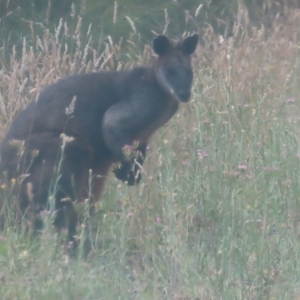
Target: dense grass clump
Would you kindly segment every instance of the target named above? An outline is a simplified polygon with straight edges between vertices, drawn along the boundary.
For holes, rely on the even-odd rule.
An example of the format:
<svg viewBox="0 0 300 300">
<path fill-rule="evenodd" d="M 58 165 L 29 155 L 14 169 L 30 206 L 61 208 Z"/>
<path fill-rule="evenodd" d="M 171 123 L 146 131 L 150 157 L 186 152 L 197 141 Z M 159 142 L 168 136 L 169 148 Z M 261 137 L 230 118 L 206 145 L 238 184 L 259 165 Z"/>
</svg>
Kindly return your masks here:
<svg viewBox="0 0 300 300">
<path fill-rule="evenodd" d="M 51 224 L 54 211 L 44 212 L 45 227 L 38 241 L 29 236 L 27 223 L 19 217 L 15 199 L 8 185 L 1 183 L 0 281 L 0 299 L 265 299 L 299 299 L 300 257 L 300 170 L 299 127 L 300 76 L 299 55 L 300 13 L 296 10 L 289 12 L 289 20 L 275 19 L 271 30 L 255 29 L 247 25 L 247 17 L 240 11 L 240 22 L 234 27 L 234 35 L 226 40 L 207 31 L 203 37 L 204 45 L 200 46 L 194 58 L 195 79 L 193 100 L 187 105 L 183 105 L 176 117 L 153 138 L 144 169 L 143 180 L 139 187 L 129 188 L 111 176 L 101 201 L 96 204 L 94 217 L 89 215 L 88 201 L 76 207 L 81 212 L 80 243 L 77 258 L 69 258 L 66 245 L 60 241 Z M 52 36 L 47 30 L 43 38 L 35 37 L 36 43 L 29 48 L 24 39 L 22 56 L 19 60 L 12 49 L 9 63 L 2 61 L 0 76 L 0 119 L 2 136 L 14 116 L 19 111 L 47 85 L 68 74 L 104 69 L 122 69 L 151 60 L 151 53 L 146 45 L 144 52 L 131 63 L 121 63 L 123 44 L 107 44 L 104 52 L 100 53 L 86 45 L 80 45 L 80 25 L 77 29 L 76 53 L 69 54 L 65 41 L 68 37 L 67 25 L 60 24 L 65 27 Z M 91 246 L 88 254 L 83 253 L 86 238 Z"/>
</svg>

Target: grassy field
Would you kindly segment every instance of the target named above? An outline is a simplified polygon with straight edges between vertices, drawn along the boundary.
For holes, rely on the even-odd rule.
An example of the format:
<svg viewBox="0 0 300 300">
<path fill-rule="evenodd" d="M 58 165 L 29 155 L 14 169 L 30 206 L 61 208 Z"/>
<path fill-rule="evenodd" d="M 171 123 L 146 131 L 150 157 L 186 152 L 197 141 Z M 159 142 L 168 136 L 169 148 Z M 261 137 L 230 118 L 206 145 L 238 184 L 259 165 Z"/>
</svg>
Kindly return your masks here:
<svg viewBox="0 0 300 300">
<path fill-rule="evenodd" d="M 141 184 L 137 187 L 129 188 L 110 175 L 103 197 L 96 207 L 95 216 L 89 216 L 87 203 L 76 206 L 81 213 L 80 236 L 88 239 L 91 245 L 88 255 L 83 254 L 83 243 L 79 245 L 78 258 L 69 258 L 65 245 L 60 241 L 51 225 L 52 213 L 45 214 L 45 228 L 38 243 L 26 233 L 25 221 L 20 225 L 15 221 L 16 202 L 7 185 L 1 183 L 1 222 L 4 226 L 0 234 L 0 299 L 164 299 L 185 300 L 222 299 L 300 299 L 300 151 L 299 147 L 300 77 L 300 11 L 290 11 L 288 20 L 278 18 L 270 31 L 252 28 L 241 10 L 240 21 L 234 31 L 234 36 L 227 40 L 212 34 L 209 28 L 203 36 L 205 44 L 199 47 L 194 57 L 195 78 L 193 100 L 187 105 L 183 105 L 177 115 L 152 138 Z M 30 101 L 46 85 L 68 74 L 91 71 L 95 69 L 128 68 L 131 64 L 118 62 L 121 46 L 108 44 L 105 52 L 99 53 L 80 43 L 80 27 L 74 38 L 78 51 L 72 56 L 63 47 L 68 35 L 66 27 L 62 30 L 58 30 L 52 37 L 47 31 L 42 39 L 35 37 L 35 44 L 29 47 L 24 39 L 23 52 L 19 60 L 12 50 L 9 62 L 0 61 L 0 119 L 2 137 L 14 115 Z M 148 45 L 142 55 L 131 59 L 133 65 L 151 60 L 151 52 Z M 4 57 L 2 48 L 0 56 Z"/>
</svg>

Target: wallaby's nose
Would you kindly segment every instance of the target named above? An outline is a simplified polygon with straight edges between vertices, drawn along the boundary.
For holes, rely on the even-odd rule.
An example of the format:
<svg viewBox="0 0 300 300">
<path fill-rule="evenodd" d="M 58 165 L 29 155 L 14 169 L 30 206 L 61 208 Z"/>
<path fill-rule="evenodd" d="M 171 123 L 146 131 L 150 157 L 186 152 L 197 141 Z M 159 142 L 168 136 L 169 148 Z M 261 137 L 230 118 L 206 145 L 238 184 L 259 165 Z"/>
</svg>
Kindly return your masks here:
<svg viewBox="0 0 300 300">
<path fill-rule="evenodd" d="M 191 92 L 189 91 L 181 90 L 178 92 L 178 96 L 182 102 L 186 102 L 190 99 L 191 95 Z"/>
</svg>

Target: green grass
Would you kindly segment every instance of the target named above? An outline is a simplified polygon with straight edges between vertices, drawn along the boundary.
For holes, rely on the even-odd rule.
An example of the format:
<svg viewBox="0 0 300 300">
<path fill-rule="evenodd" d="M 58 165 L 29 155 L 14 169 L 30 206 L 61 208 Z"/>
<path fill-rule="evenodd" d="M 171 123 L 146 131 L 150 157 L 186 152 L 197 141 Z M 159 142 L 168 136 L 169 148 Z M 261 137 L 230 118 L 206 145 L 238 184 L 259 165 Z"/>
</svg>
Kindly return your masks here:
<svg viewBox="0 0 300 300">
<path fill-rule="evenodd" d="M 38 243 L 26 233 L 25 221 L 17 228 L 13 198 L 7 187 L 2 186 L 2 200 L 1 219 L 5 225 L 0 234 L 0 299 L 166 299 L 185 300 L 208 299 L 300 299 L 300 198 L 299 99 L 300 92 L 299 39 L 289 34 L 300 25 L 299 17 L 294 13 L 288 21 L 276 24 L 266 39 L 262 31 L 252 30 L 249 36 L 247 30 L 239 27 L 237 36 L 220 44 L 218 37 L 206 32 L 206 47 L 200 47 L 195 57 L 195 85 L 193 99 L 187 106 L 183 105 L 177 115 L 152 139 L 141 184 L 131 189 L 110 176 L 104 194 L 97 206 L 95 215 L 90 217 L 84 204 L 76 208 L 82 212 L 78 235 L 87 237 L 91 245 L 89 254 L 84 256 L 81 244 L 77 258 L 70 258 L 51 225 L 51 216 L 45 216 L 48 221 Z M 11 69 L 0 73 L 0 81 L 6 89 L 1 103 L 11 114 L 1 115 L 3 127 L 10 122 L 14 112 L 23 107 L 37 91 L 30 90 L 36 86 L 41 87 L 70 71 L 48 55 L 41 70 L 34 67 L 38 59 L 33 55 L 22 60 L 30 66 L 30 84 L 23 87 L 24 97 L 19 93 L 24 74 L 16 75 L 23 65 L 15 58 L 11 62 Z M 46 83 L 40 84 L 42 78 L 56 66 L 57 70 L 47 77 Z"/>
</svg>

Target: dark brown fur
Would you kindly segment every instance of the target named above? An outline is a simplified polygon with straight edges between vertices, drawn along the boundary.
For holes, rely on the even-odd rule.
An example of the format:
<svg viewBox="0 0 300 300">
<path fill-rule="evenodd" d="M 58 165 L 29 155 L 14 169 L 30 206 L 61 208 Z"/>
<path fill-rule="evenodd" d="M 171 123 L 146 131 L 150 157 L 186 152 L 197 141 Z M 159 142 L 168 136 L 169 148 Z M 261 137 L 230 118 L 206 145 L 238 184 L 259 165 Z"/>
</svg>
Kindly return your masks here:
<svg viewBox="0 0 300 300">
<path fill-rule="evenodd" d="M 180 102 L 187 102 L 190 97 L 193 76 L 189 58 L 196 48 L 198 36 L 192 35 L 174 46 L 165 36 L 159 36 L 153 40 L 153 49 L 158 55 L 158 59 L 151 68 L 138 67 L 129 71 L 89 73 L 67 77 L 45 88 L 14 120 L 1 146 L 1 153 L 2 166 L 7 172 L 8 179 L 22 177 L 19 193 L 20 205 L 23 212 L 31 205 L 36 213 L 47 208 L 49 192 L 55 195 L 55 208 L 57 212 L 55 223 L 56 227 L 62 227 L 67 220 L 70 238 L 76 233 L 77 217 L 71 201 L 87 199 L 88 195 L 88 183 L 91 169 L 93 178 L 92 185 L 93 201 L 98 200 L 103 189 L 105 179 L 113 163 L 120 162 L 120 167 L 114 169 L 115 176 L 131 185 L 139 182 L 141 177 L 139 167 L 143 162 L 146 152 L 147 143 L 151 135 L 174 115 L 178 108 Z M 140 154 L 135 157 L 125 157 L 123 149 L 125 145 L 132 145 L 136 141 L 140 142 L 134 153 Z M 62 134 L 72 137 L 73 141 L 65 142 L 62 153 Z M 24 145 L 17 145 L 20 140 Z"/>
</svg>

